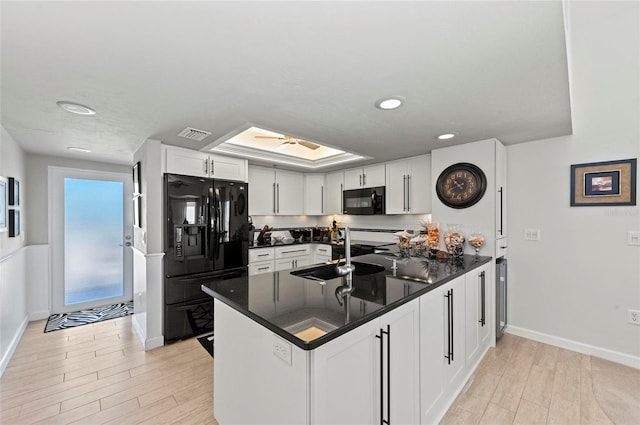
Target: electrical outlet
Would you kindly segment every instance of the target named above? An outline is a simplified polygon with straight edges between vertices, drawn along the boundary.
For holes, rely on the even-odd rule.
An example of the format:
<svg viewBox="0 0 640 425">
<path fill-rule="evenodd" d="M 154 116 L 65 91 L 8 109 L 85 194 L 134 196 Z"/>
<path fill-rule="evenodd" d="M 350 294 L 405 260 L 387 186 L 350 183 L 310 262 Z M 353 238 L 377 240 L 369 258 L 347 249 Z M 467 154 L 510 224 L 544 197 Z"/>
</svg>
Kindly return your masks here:
<svg viewBox="0 0 640 425">
<path fill-rule="evenodd" d="M 524 239 L 528 241 L 540 241 L 540 229 L 525 229 L 524 234 Z"/>
<path fill-rule="evenodd" d="M 628 315 L 628 323 L 633 324 L 640 325 L 640 310 L 627 309 Z"/>
<path fill-rule="evenodd" d="M 284 361 L 286 364 L 291 365 L 292 363 L 292 345 L 288 342 L 273 334 L 273 354 L 277 357 Z"/>
<path fill-rule="evenodd" d="M 640 246 L 640 231 L 629 231 L 628 234 L 628 245 L 635 246 Z"/>
</svg>

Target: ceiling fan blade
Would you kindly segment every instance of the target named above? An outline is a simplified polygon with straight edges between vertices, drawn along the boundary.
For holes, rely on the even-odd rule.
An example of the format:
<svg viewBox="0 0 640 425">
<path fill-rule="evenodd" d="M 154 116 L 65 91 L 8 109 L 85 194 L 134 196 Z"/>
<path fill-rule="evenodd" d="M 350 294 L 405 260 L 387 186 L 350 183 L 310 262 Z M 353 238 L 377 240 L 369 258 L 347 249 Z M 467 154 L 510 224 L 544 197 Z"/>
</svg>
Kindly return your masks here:
<svg viewBox="0 0 640 425">
<path fill-rule="evenodd" d="M 314 150 L 319 148 L 320 146 L 316 144 L 306 141 L 302 140 L 298 140 L 298 143 L 303 146 L 310 149 Z"/>
<path fill-rule="evenodd" d="M 269 136 L 267 136 L 255 135 L 254 138 L 263 139 L 284 140 L 289 140 L 285 137 Z"/>
</svg>

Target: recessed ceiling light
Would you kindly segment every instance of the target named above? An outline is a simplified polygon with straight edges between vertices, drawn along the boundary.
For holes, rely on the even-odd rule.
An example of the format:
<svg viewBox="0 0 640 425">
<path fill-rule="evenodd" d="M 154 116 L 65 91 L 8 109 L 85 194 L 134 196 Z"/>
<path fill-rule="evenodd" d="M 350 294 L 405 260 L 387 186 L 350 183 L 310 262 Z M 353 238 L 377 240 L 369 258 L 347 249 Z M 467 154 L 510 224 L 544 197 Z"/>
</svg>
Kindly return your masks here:
<svg viewBox="0 0 640 425">
<path fill-rule="evenodd" d="M 440 140 L 447 140 L 453 138 L 458 134 L 456 133 L 446 133 L 438 136 L 436 137 Z"/>
<path fill-rule="evenodd" d="M 387 110 L 395 109 L 401 106 L 405 99 L 399 96 L 394 97 L 382 99 L 375 103 L 375 106 L 380 109 Z"/>
<path fill-rule="evenodd" d="M 86 106 L 72 102 L 64 101 L 59 101 L 55 103 L 65 111 L 70 112 L 75 114 L 86 115 L 95 115 L 96 111 Z"/>
<path fill-rule="evenodd" d="M 76 152 L 80 152 L 87 153 L 91 152 L 91 150 L 86 148 L 78 147 L 67 147 L 68 150 Z"/>
</svg>

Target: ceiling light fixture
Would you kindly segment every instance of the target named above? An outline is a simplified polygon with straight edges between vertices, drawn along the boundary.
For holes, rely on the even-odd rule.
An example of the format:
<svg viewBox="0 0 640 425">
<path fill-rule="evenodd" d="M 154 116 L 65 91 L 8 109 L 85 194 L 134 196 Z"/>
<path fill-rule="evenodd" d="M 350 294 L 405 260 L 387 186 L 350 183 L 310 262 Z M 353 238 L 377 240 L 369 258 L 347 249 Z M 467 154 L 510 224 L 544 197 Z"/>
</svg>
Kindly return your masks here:
<svg viewBox="0 0 640 425">
<path fill-rule="evenodd" d="M 78 147 L 67 147 L 68 150 L 76 152 L 88 153 L 92 151 L 91 150 L 86 148 Z"/>
<path fill-rule="evenodd" d="M 453 138 L 458 134 L 456 133 L 444 133 L 446 134 L 442 134 L 438 136 L 437 135 L 437 139 L 442 140 L 447 140 Z"/>
<path fill-rule="evenodd" d="M 95 115 L 96 111 L 91 108 L 77 103 L 65 101 L 59 101 L 55 103 L 59 106 L 59 107 L 68 112 L 81 115 Z"/>
<path fill-rule="evenodd" d="M 376 102 L 375 105 L 377 108 L 385 110 L 390 110 L 395 109 L 399 107 L 403 104 L 404 100 L 405 99 L 399 96 L 394 96 L 394 97 L 382 99 Z"/>
</svg>

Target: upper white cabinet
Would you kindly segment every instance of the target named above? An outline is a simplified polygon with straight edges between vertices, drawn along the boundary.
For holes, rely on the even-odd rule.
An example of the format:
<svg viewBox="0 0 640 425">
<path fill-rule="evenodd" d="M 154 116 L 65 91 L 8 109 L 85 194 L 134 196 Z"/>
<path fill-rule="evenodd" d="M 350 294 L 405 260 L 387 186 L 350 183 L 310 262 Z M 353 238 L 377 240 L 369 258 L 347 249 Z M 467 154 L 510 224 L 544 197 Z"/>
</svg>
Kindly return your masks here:
<svg viewBox="0 0 640 425">
<path fill-rule="evenodd" d="M 338 172 L 328 173 L 325 176 L 325 214 L 343 214 L 343 201 L 344 179 L 344 174 L 343 170 Z"/>
<path fill-rule="evenodd" d="M 304 190 L 304 213 L 307 215 L 323 215 L 325 212 L 325 174 L 304 174 L 304 181 L 305 185 Z"/>
<path fill-rule="evenodd" d="M 164 172 L 169 173 L 228 180 L 243 181 L 247 181 L 247 169 L 248 165 L 247 160 L 207 153 L 171 146 L 163 146 L 164 164 Z"/>
<path fill-rule="evenodd" d="M 372 187 L 385 186 L 385 164 L 383 163 L 353 169 L 345 170 L 344 173 L 344 190 Z"/>
<path fill-rule="evenodd" d="M 282 170 L 278 170 L 262 167 L 250 166 L 248 174 L 249 176 L 249 211 L 250 215 L 300 215 L 304 213 L 303 192 L 304 194 L 304 176 L 300 173 Z"/>
<path fill-rule="evenodd" d="M 386 163 L 386 214 L 414 214 L 429 213 L 431 209 L 431 159 L 430 154 Z"/>
</svg>

